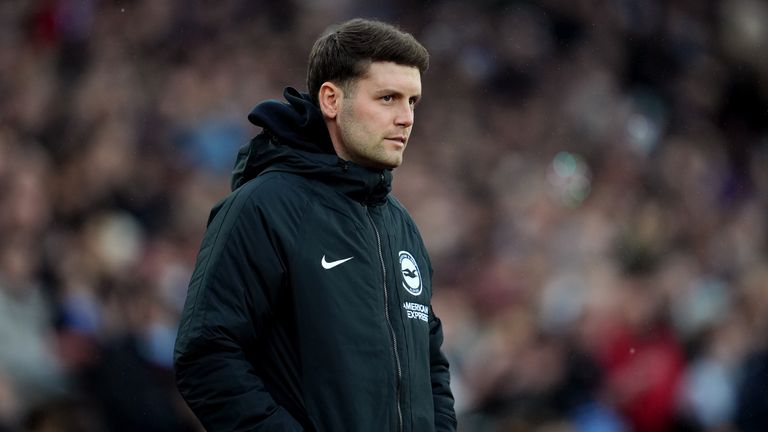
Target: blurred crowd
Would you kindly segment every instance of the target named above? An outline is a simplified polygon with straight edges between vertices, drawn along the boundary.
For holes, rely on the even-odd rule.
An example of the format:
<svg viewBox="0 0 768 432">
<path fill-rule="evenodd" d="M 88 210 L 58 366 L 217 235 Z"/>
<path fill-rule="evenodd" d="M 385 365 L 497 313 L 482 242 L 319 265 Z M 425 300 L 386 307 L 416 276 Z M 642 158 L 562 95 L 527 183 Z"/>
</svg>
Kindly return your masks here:
<svg viewBox="0 0 768 432">
<path fill-rule="evenodd" d="M 327 25 L 357 16 L 383 18 L 413 33 L 430 51 L 431 61 L 404 165 L 395 172 L 395 195 L 408 207 L 422 231 L 435 268 L 434 310 L 443 320 L 461 431 L 476 432 L 755 432 L 768 430 L 768 31 L 768 3 L 762 0 L 475 0 L 364 1 L 286 0 L 157 1 L 153 0 L 16 0 L 0 2 L 0 431 L 195 431 L 201 429 L 174 389 L 171 353 L 187 285 L 210 207 L 228 193 L 230 171 L 237 148 L 258 132 L 245 118 L 257 101 L 280 97 L 284 85 L 305 89 L 305 62 L 312 43 Z"/>
</svg>

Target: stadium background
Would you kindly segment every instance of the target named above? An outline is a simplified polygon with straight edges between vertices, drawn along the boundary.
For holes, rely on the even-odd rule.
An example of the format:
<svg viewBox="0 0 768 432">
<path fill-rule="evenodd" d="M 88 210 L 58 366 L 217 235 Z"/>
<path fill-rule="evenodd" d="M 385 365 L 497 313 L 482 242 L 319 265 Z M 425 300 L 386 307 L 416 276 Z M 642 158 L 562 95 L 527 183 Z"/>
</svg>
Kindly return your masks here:
<svg viewBox="0 0 768 432">
<path fill-rule="evenodd" d="M 187 283 L 210 207 L 228 191 L 228 174 L 236 149 L 258 131 L 244 117 L 258 100 L 280 97 L 284 85 L 304 88 L 305 61 L 312 42 L 328 24 L 356 16 L 379 17 L 414 33 L 429 49 L 432 59 L 405 164 L 395 174 L 395 192 L 416 218 L 431 252 L 436 273 L 434 308 L 443 318 L 461 431 L 613 432 L 624 431 L 768 431 L 768 267 L 766 259 L 768 207 L 768 3 L 759 0 L 367 1 L 294 0 L 270 1 L 38 0 L 0 2 L 0 431 L 192 431 L 198 427 L 175 392 L 171 373 L 172 345 Z"/>
</svg>

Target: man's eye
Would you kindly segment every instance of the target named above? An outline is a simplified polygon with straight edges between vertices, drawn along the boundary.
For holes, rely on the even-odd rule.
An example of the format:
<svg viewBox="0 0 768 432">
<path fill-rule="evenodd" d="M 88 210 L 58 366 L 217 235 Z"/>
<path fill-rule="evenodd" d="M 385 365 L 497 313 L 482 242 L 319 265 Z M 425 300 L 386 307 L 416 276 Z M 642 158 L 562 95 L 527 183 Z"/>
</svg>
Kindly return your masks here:
<svg viewBox="0 0 768 432">
<path fill-rule="evenodd" d="M 386 95 L 380 98 L 385 102 L 389 102 L 393 100 L 393 97 L 390 95 Z"/>
</svg>

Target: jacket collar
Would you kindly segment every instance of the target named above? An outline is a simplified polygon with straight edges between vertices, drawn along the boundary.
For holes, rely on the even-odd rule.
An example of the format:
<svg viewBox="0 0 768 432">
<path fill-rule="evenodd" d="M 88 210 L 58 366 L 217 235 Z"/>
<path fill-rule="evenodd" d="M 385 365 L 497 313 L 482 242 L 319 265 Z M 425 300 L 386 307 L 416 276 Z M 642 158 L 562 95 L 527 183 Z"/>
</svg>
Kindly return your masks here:
<svg viewBox="0 0 768 432">
<path fill-rule="evenodd" d="M 370 169 L 342 159 L 335 154 L 319 153 L 296 149 L 284 143 L 267 131 L 263 131 L 240 149 L 233 173 L 231 186 L 233 190 L 243 185 L 249 180 L 269 171 L 288 172 L 327 184 L 352 199 L 366 205 L 375 205 L 382 204 L 391 190 L 392 178 L 392 171 L 388 169 Z"/>
<path fill-rule="evenodd" d="M 367 205 L 383 203 L 391 189 L 392 171 L 371 169 L 341 159 L 336 155 L 321 111 L 312 101 L 308 94 L 299 92 L 295 89 L 287 87 L 283 94 L 286 101 L 267 100 L 258 104 L 251 112 L 248 117 L 253 124 L 264 128 L 261 133 L 240 149 L 233 172 L 232 185 L 233 190 L 253 178 L 267 171 L 278 171 L 289 172 L 326 183 L 353 199 Z"/>
</svg>

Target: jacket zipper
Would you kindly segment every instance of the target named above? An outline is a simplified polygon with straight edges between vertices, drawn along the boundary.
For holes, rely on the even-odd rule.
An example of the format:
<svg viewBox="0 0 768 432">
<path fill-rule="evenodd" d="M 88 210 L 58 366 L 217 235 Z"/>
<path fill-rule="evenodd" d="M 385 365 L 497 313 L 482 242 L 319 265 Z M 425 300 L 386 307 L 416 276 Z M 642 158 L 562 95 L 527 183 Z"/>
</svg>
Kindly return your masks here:
<svg viewBox="0 0 768 432">
<path fill-rule="evenodd" d="M 366 212 L 375 232 L 379 257 L 383 275 L 383 285 L 385 305 L 385 316 L 388 327 L 390 333 L 392 346 L 397 370 L 396 393 L 396 403 L 398 418 L 398 431 L 403 431 L 403 420 L 400 396 L 402 376 L 402 369 L 397 347 L 397 340 L 391 320 L 388 297 L 389 297 L 387 286 L 386 269 L 385 263 L 383 258 L 382 245 L 380 235 L 375 223 L 370 213 L 370 209 L 366 206 L 367 212 Z"/>
</svg>

